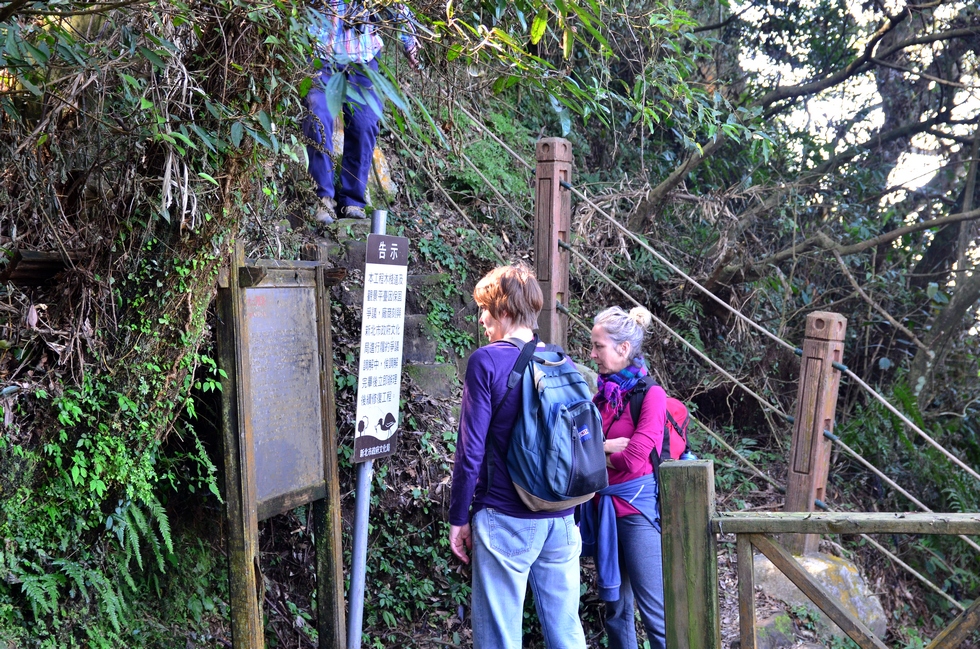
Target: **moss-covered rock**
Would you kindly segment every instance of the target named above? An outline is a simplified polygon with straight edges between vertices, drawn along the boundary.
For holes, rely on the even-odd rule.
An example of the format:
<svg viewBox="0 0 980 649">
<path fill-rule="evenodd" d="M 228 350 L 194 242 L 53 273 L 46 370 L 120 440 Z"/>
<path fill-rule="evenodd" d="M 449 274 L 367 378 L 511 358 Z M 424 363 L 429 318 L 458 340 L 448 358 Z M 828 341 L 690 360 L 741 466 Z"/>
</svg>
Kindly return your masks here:
<svg viewBox="0 0 980 649">
<path fill-rule="evenodd" d="M 887 620 L 879 598 L 871 593 L 854 563 L 842 558 L 823 554 L 815 554 L 796 558 L 806 571 L 837 601 L 878 636 L 883 637 L 887 630 Z M 757 554 L 755 558 L 755 574 L 756 584 L 763 592 L 792 606 L 807 606 L 815 611 L 817 633 L 844 637 L 844 632 L 823 613 L 777 568 L 765 557 Z"/>
<path fill-rule="evenodd" d="M 410 363 L 403 366 L 403 373 L 415 383 L 421 392 L 430 397 L 439 398 L 448 398 L 452 396 L 455 389 L 459 383 L 456 373 L 456 365 L 450 363 L 418 364 Z"/>
</svg>

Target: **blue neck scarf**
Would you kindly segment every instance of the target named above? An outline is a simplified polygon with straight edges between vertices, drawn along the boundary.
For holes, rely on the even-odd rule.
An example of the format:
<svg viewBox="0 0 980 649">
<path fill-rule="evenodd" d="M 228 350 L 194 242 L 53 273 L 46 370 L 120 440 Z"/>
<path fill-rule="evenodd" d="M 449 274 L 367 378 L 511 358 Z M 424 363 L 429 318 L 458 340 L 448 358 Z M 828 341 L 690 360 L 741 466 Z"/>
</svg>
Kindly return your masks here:
<svg viewBox="0 0 980 649">
<path fill-rule="evenodd" d="M 615 420 L 620 416 L 628 400 L 624 398 L 648 372 L 643 356 L 638 356 L 624 369 L 612 374 L 600 374 L 598 378 L 598 392 L 594 400 L 603 419 Z"/>
</svg>

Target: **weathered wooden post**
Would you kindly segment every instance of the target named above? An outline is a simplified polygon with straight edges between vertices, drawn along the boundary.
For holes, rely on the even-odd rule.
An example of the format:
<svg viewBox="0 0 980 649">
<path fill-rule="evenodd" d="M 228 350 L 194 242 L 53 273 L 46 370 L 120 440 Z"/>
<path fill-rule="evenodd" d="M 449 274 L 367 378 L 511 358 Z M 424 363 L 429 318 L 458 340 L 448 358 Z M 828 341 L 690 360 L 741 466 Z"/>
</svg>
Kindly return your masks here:
<svg viewBox="0 0 980 649">
<path fill-rule="evenodd" d="M 311 511 L 313 519 L 317 586 L 317 629 L 320 649 L 338 649 L 344 646 L 346 631 L 343 563 L 342 559 L 341 504 L 337 458 L 337 435 L 333 369 L 331 310 L 329 292 L 325 291 L 317 302 L 318 318 L 324 325 L 318 328 L 320 348 L 326 352 L 320 355 L 321 407 L 325 416 L 326 432 L 323 444 L 325 496 L 313 501 Z M 327 244 L 322 241 L 314 246 L 307 245 L 301 252 L 303 260 L 324 261 L 328 259 Z M 321 265 L 316 270 L 318 285 L 326 287 L 336 282 L 326 276 L 331 272 Z"/>
<path fill-rule="evenodd" d="M 711 530 L 711 519 L 715 514 L 713 463 L 709 461 L 665 462 L 660 469 L 661 488 L 663 566 L 667 649 L 721 649 L 717 555 L 715 538 Z"/>
<path fill-rule="evenodd" d="M 322 649 L 342 647 L 344 640 L 344 609 L 339 494 L 328 289 L 345 275 L 325 268 L 321 261 L 326 250 L 321 246 L 304 250 L 305 260 L 245 260 L 240 243 L 218 275 L 218 339 L 222 384 L 222 420 L 225 461 L 232 641 L 236 649 L 263 649 L 264 642 L 262 606 L 265 590 L 259 562 L 258 522 L 312 501 L 311 523 L 315 533 L 319 645 Z"/>
<path fill-rule="evenodd" d="M 824 500 L 832 444 L 822 433 L 826 430 L 832 432 L 840 378 L 840 372 L 832 366 L 842 361 L 847 320 L 843 315 L 829 312 L 816 312 L 808 315 L 802 358 L 784 511 L 808 512 L 814 510 L 814 500 Z M 786 534 L 780 540 L 791 553 L 799 555 L 817 552 L 819 541 L 819 535 Z"/>
<path fill-rule="evenodd" d="M 246 408 L 245 398 L 250 386 L 241 384 L 240 378 L 249 379 L 241 370 L 243 363 L 241 348 L 234 342 L 242 335 L 238 325 L 242 319 L 242 299 L 237 270 L 245 264 L 242 245 L 238 243 L 228 265 L 219 271 L 218 314 L 218 342 L 220 365 L 226 375 L 222 382 L 222 420 L 226 474 L 225 479 L 225 494 L 229 527 L 228 540 L 232 640 L 235 647 L 243 649 L 259 649 L 264 646 L 261 604 L 264 591 L 259 565 L 257 500 L 255 480 L 247 468 L 254 466 L 254 447 L 250 428 L 245 427 L 246 437 L 242 437 L 239 432 L 242 428 L 240 419 Z"/>
<path fill-rule="evenodd" d="M 569 183 L 573 158 L 570 141 L 560 138 L 545 138 L 538 141 L 536 149 L 535 258 L 535 272 L 544 294 L 544 305 L 539 318 L 539 335 L 544 341 L 565 347 L 568 317 L 558 311 L 558 304 L 568 305 L 568 254 L 559 249 L 559 240 L 568 243 L 571 217 L 571 206 L 570 191 L 560 185 Z"/>
</svg>

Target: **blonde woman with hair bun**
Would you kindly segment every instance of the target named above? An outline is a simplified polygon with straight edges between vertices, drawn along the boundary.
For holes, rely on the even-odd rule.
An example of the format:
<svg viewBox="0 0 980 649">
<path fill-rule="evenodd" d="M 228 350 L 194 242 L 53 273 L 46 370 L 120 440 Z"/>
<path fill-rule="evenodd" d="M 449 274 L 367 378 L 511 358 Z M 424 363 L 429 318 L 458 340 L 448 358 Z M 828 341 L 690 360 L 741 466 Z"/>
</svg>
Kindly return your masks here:
<svg viewBox="0 0 980 649">
<path fill-rule="evenodd" d="M 583 540 L 583 555 L 595 556 L 600 598 L 606 601 L 606 628 L 610 649 L 637 649 L 634 604 L 638 608 L 652 649 L 666 649 L 660 524 L 657 503 L 658 488 L 651 455 L 661 453 L 666 420 L 666 392 L 650 378 L 642 351 L 645 336 L 653 321 L 652 313 L 641 306 L 627 312 L 619 307 L 610 307 L 596 316 L 591 334 L 591 357 L 599 367 L 598 392 L 594 399 L 602 417 L 609 482 L 609 487 L 599 492 L 595 500 L 581 506 L 581 528 Z M 646 390 L 639 413 L 639 420 L 634 422 L 629 403 L 635 389 Z"/>
<path fill-rule="evenodd" d="M 629 314 L 640 327 L 645 331 L 649 331 L 650 328 L 653 322 L 653 318 L 652 313 L 642 306 L 637 306 L 630 310 Z"/>
</svg>

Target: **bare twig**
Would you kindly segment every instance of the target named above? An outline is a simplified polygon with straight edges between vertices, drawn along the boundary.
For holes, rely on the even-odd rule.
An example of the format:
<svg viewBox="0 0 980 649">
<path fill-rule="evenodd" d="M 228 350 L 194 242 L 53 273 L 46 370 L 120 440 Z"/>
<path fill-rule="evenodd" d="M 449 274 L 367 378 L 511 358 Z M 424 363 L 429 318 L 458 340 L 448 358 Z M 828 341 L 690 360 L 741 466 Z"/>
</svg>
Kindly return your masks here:
<svg viewBox="0 0 980 649">
<path fill-rule="evenodd" d="M 751 263 L 750 267 L 762 267 L 770 264 L 777 263 L 814 249 L 835 250 L 842 255 L 856 254 L 873 247 L 893 241 L 905 235 L 923 230 L 963 221 L 975 220 L 980 218 L 980 208 L 968 212 L 951 215 L 906 226 L 899 228 L 870 239 L 852 245 L 842 245 L 823 232 L 819 232 L 803 241 L 773 255 Z"/>
<path fill-rule="evenodd" d="M 864 300 L 890 323 L 905 334 L 920 348 L 928 352 L 928 347 L 910 330 L 893 317 L 882 307 L 867 294 L 858 283 L 849 269 L 838 251 L 835 249 L 831 251 L 843 272 L 855 290 Z"/>
<path fill-rule="evenodd" d="M 101 13 L 112 10 L 134 5 L 145 4 L 149 4 L 149 0 L 128 0 L 116 3 L 98 4 L 94 7 L 87 9 L 75 11 L 47 11 L 28 10 L 16 12 L 20 15 L 63 17 L 81 16 Z M 5 19 L 2 12 L 0 12 L 0 21 Z"/>
</svg>

